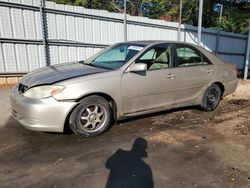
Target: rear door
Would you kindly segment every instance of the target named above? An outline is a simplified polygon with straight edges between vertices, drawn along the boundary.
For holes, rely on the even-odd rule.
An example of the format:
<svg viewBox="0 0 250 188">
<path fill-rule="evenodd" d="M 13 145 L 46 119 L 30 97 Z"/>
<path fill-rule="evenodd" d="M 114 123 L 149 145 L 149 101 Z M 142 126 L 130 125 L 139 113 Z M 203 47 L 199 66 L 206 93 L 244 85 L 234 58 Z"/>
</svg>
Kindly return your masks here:
<svg viewBox="0 0 250 188">
<path fill-rule="evenodd" d="M 178 92 L 176 92 L 176 104 L 181 103 L 190 102 L 194 100 L 198 97 L 203 93 L 204 88 L 206 88 L 213 79 L 215 75 L 216 70 L 214 65 L 210 62 L 208 58 L 203 55 L 199 50 L 194 47 L 190 45 L 182 44 L 175 44 L 175 66 L 178 73 Z"/>
</svg>

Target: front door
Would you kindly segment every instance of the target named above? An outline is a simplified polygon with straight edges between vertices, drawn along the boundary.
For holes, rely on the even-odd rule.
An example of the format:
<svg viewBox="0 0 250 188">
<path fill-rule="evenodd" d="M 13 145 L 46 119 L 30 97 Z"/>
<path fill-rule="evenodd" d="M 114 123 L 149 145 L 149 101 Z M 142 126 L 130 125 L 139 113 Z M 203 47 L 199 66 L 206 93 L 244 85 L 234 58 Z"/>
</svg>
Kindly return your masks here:
<svg viewBox="0 0 250 188">
<path fill-rule="evenodd" d="M 146 71 L 138 72 L 125 72 L 122 77 L 122 84 L 123 106 L 123 111 L 124 115 L 129 114 L 143 112 L 141 111 L 153 110 L 167 107 L 171 107 L 175 102 L 175 92 L 177 83 L 176 82 L 178 76 L 176 70 L 172 68 L 173 66 L 172 50 L 171 45 L 167 44 L 158 44 L 149 49 L 136 60 L 135 63 L 146 63 L 148 68 Z"/>
</svg>

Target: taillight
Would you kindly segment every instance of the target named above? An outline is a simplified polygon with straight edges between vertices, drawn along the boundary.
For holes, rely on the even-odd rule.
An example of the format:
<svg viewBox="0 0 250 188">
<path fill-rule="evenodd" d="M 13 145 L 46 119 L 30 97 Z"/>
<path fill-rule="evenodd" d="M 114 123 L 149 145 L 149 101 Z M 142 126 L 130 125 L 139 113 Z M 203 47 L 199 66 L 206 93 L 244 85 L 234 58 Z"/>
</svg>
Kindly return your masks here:
<svg viewBox="0 0 250 188">
<path fill-rule="evenodd" d="M 235 73 L 237 79 L 238 72 L 239 70 L 236 64 L 235 69 Z"/>
</svg>

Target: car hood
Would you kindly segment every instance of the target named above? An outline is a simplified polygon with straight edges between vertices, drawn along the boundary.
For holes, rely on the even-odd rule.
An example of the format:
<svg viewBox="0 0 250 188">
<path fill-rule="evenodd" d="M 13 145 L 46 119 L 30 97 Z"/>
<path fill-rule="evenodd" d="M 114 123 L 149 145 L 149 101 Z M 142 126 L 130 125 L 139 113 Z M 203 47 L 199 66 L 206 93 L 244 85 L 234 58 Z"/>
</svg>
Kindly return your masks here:
<svg viewBox="0 0 250 188">
<path fill-rule="evenodd" d="M 69 63 L 65 63 L 47 67 L 33 71 L 22 78 L 21 82 L 22 84 L 29 88 L 38 85 L 52 84 L 58 82 L 72 78 L 93 74 L 110 71 L 109 70 L 95 67 L 83 64 L 83 63 L 76 62 L 73 62 Z"/>
</svg>

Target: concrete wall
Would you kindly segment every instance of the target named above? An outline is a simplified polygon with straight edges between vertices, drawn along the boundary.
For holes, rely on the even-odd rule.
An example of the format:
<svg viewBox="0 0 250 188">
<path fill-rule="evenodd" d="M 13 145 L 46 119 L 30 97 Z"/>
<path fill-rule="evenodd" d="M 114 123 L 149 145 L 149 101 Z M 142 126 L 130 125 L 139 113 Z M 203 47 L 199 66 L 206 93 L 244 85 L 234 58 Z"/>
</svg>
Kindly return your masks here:
<svg viewBox="0 0 250 188">
<path fill-rule="evenodd" d="M 0 78 L 0 86 L 13 86 L 23 77 L 20 75 L 1 75 Z"/>
</svg>

